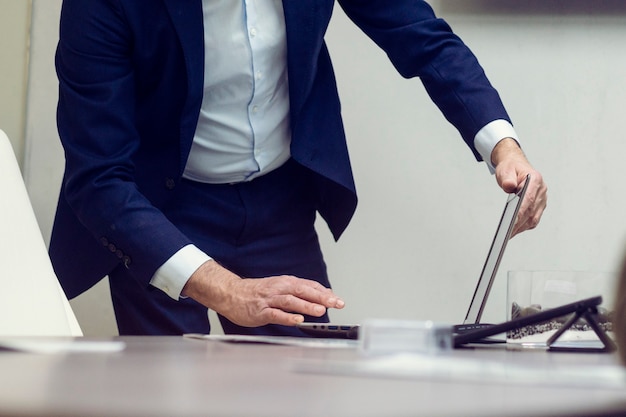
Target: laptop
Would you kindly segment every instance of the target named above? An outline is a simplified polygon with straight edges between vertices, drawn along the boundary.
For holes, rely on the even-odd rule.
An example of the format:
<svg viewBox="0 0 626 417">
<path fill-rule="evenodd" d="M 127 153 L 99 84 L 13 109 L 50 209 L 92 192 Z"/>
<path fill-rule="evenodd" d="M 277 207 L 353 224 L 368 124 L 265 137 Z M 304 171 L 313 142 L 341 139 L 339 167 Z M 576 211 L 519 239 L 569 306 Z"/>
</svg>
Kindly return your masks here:
<svg viewBox="0 0 626 417">
<path fill-rule="evenodd" d="M 495 278 L 507 244 L 512 232 L 518 212 L 530 181 L 530 175 L 527 176 L 523 184 L 517 192 L 509 194 L 494 237 L 464 320 L 462 324 L 454 326 L 454 334 L 461 334 L 478 330 L 493 325 L 480 322 Z M 358 339 L 359 325 L 355 324 L 350 325 L 329 323 L 315 323 L 308 322 L 297 325 L 303 332 L 313 337 Z"/>
</svg>

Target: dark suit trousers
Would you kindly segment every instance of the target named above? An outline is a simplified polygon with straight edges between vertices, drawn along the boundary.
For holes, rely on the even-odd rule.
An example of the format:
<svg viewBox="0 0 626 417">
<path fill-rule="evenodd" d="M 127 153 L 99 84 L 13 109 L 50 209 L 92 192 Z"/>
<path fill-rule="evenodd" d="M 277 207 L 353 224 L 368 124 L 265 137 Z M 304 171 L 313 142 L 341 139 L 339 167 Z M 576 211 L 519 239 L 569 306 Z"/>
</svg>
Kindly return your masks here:
<svg viewBox="0 0 626 417">
<path fill-rule="evenodd" d="M 292 160 L 282 167 L 264 176 L 245 183 L 216 185 L 183 180 L 176 186 L 176 196 L 163 211 L 198 247 L 226 268 L 242 277 L 257 278 L 278 275 L 292 275 L 315 280 L 329 288 L 328 277 L 314 226 L 318 199 L 311 180 L 312 173 Z M 161 291 L 151 286 L 146 287 L 136 280 L 122 266 L 109 275 L 113 304 L 120 334 L 127 335 L 147 334 L 156 335 L 211 332 L 206 308 L 191 299 L 174 300 Z M 241 327 L 220 316 L 220 321 L 225 334 L 285 335 L 304 336 L 297 328 L 273 325 L 251 328 Z M 306 317 L 307 321 L 329 321 L 327 315 L 320 318 Z"/>
</svg>

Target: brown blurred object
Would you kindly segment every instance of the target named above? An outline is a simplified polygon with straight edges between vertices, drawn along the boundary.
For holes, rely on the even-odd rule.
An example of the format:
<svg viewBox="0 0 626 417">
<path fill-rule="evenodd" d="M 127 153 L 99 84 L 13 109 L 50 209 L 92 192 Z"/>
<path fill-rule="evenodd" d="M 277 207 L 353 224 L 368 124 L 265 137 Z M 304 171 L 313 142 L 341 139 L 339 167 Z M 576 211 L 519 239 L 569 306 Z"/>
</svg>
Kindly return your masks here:
<svg viewBox="0 0 626 417">
<path fill-rule="evenodd" d="M 623 365 L 626 365 L 626 256 L 625 256 L 618 276 L 617 289 L 615 303 L 614 332 L 619 355 Z"/>
</svg>

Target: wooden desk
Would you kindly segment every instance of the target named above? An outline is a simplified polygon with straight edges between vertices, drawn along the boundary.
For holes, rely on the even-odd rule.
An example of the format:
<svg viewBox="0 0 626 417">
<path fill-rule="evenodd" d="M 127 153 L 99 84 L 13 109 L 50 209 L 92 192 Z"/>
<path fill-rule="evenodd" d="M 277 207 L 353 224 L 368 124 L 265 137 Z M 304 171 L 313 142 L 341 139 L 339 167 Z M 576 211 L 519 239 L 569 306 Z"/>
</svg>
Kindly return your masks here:
<svg viewBox="0 0 626 417">
<path fill-rule="evenodd" d="M 171 337 L 127 337 L 116 339 L 126 342 L 126 349 L 116 353 L 81 353 L 41 354 L 0 351 L 0 416 L 86 417 L 91 416 L 224 416 L 309 416 L 322 417 L 345 416 L 499 416 L 592 416 L 626 415 L 626 389 L 555 387 L 503 384 L 455 382 L 453 376 L 447 381 L 362 377 L 296 372 L 293 364 L 302 361 L 364 361 L 354 349 L 322 349 L 252 344 L 238 344 Z M 451 357 L 500 362 L 504 366 L 537 366 L 555 368 L 570 364 L 590 369 L 602 365 L 618 364 L 615 355 L 549 353 L 541 351 L 511 351 L 500 348 L 459 349 L 451 353 Z"/>
</svg>

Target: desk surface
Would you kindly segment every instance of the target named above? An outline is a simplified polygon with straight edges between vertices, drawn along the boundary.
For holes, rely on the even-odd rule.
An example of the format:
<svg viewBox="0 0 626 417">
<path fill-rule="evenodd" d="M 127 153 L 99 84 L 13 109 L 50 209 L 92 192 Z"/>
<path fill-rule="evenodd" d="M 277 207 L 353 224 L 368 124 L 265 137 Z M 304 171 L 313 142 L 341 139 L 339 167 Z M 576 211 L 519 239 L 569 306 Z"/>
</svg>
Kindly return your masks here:
<svg viewBox="0 0 626 417">
<path fill-rule="evenodd" d="M 178 337 L 128 337 L 115 339 L 127 343 L 122 352 L 38 354 L 0 350 L 0 416 L 86 417 L 91 416 L 291 416 L 378 416 L 555 416 L 626 415 L 626 389 L 599 387 L 552 386 L 481 381 L 462 381 L 452 375 L 437 380 L 410 377 L 397 378 L 331 374 L 299 371 L 298 364 L 358 363 L 366 360 L 355 349 L 337 348 L 331 349 L 219 342 Z M 574 367 L 583 371 L 617 365 L 617 356 L 610 354 L 549 353 L 544 351 L 520 351 L 484 347 L 450 352 L 451 358 L 475 360 L 507 367 L 531 367 L 556 370 Z"/>
</svg>

